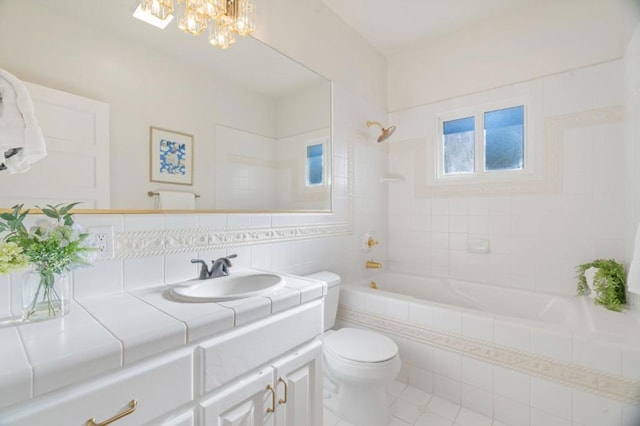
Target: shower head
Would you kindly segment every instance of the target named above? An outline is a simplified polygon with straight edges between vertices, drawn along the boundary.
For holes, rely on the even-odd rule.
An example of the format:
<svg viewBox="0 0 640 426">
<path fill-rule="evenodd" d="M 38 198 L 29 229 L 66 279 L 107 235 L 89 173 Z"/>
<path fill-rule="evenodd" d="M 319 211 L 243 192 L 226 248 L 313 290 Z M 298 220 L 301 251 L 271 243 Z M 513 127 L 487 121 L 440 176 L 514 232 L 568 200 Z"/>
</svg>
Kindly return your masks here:
<svg viewBox="0 0 640 426">
<path fill-rule="evenodd" d="M 367 127 L 369 127 L 373 125 L 378 125 L 381 129 L 381 133 L 377 140 L 378 143 L 382 142 L 389 138 L 394 132 L 397 128 L 394 126 L 390 126 L 386 128 L 383 127 L 382 124 L 376 121 L 367 121 Z"/>
</svg>

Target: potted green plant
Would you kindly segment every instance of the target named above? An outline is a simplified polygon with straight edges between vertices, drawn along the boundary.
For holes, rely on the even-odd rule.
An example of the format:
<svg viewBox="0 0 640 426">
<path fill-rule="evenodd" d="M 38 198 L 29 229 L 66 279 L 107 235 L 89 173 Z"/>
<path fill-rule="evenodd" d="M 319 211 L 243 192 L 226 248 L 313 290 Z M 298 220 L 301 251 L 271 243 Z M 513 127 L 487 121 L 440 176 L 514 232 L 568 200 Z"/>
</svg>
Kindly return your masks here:
<svg viewBox="0 0 640 426">
<path fill-rule="evenodd" d="M 594 298 L 594 303 L 601 305 L 610 310 L 620 312 L 626 302 L 625 286 L 626 282 L 626 276 L 624 266 L 613 259 L 597 259 L 591 262 L 579 265 L 577 268 L 578 278 L 577 295 L 590 295 Z"/>
</svg>

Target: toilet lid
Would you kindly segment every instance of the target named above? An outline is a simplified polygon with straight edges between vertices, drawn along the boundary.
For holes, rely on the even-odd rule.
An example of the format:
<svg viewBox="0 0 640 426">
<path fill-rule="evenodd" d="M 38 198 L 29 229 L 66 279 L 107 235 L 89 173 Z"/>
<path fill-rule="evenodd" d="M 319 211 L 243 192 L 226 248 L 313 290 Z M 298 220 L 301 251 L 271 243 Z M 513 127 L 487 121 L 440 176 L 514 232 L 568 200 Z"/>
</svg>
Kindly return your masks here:
<svg viewBox="0 0 640 426">
<path fill-rule="evenodd" d="M 396 356 L 398 352 L 398 347 L 391 339 L 376 333 L 370 331 L 350 328 L 343 328 L 325 337 L 324 341 L 325 349 L 338 356 L 352 361 L 373 363 L 386 361 Z"/>
</svg>

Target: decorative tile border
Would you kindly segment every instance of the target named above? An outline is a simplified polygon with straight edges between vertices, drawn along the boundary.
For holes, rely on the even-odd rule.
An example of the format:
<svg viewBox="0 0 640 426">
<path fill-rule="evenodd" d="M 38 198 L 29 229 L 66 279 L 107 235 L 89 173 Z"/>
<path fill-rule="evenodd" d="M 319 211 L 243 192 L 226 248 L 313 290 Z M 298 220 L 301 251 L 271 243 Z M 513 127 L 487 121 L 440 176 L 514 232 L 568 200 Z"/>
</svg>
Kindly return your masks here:
<svg viewBox="0 0 640 426">
<path fill-rule="evenodd" d="M 262 244 L 283 242 L 341 235 L 351 234 L 351 227 L 349 222 L 337 222 L 328 224 L 316 224 L 276 227 L 236 228 L 212 229 L 203 228 L 131 232 L 121 232 L 115 234 L 115 259 L 121 259 L 176 254 L 216 249 L 220 249 Z"/>
<path fill-rule="evenodd" d="M 338 311 L 338 319 L 422 343 L 434 346 L 482 361 L 574 388 L 597 394 L 610 399 L 640 406 L 640 384 L 622 377 L 607 374 L 573 364 L 561 362 L 553 359 L 458 335 L 432 329 L 423 328 L 407 322 L 395 320 L 345 308 L 341 306 Z"/>
</svg>

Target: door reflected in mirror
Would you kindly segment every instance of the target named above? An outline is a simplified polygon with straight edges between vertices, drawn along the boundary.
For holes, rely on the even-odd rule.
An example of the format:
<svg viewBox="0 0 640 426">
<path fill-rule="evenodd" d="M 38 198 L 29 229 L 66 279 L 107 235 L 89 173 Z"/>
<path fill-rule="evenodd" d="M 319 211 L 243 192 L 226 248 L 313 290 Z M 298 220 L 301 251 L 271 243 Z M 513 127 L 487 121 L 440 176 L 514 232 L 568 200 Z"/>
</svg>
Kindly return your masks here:
<svg viewBox="0 0 640 426">
<path fill-rule="evenodd" d="M 30 205 L 82 201 L 81 209 L 154 210 L 157 198 L 146 194 L 161 191 L 192 192 L 197 195 L 196 210 L 255 211 L 331 211 L 331 82 L 255 39 L 241 36 L 230 49 L 220 50 L 208 44 L 207 38 L 183 34 L 173 23 L 162 31 L 131 17 L 134 4 L 129 0 L 58 0 L 22 0 L 18 2 L 0 2 L 0 66 L 22 80 L 36 85 L 33 94 L 37 117 L 45 135 L 49 155 L 23 175 L 0 174 L 0 209 L 19 203 Z M 192 136 L 192 184 L 152 181 L 151 126 Z M 73 102 L 58 102 L 67 95 Z"/>
</svg>

